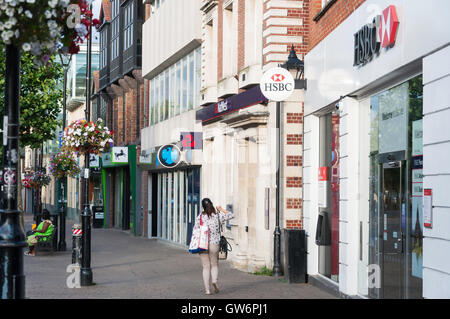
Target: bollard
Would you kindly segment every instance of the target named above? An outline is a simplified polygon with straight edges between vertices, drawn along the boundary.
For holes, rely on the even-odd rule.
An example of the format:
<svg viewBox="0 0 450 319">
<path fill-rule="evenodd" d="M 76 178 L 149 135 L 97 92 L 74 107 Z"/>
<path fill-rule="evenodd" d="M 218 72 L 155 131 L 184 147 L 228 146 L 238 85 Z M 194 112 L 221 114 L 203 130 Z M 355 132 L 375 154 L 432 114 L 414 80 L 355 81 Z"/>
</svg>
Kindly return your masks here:
<svg viewBox="0 0 450 319">
<path fill-rule="evenodd" d="M 72 248 L 72 264 L 76 264 L 81 265 L 81 246 L 82 232 L 81 225 L 77 224 L 74 224 L 72 228 L 73 241 Z"/>
</svg>

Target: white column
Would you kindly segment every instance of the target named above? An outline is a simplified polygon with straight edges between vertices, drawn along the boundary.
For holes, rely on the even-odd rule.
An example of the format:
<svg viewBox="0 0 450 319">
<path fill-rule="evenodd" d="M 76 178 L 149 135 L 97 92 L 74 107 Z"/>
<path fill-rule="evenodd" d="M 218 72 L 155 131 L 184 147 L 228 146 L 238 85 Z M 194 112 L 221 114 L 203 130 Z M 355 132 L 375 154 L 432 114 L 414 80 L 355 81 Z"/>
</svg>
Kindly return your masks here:
<svg viewBox="0 0 450 319">
<path fill-rule="evenodd" d="M 450 67 L 450 47 L 448 46 L 423 59 L 423 82 L 424 86 L 423 125 L 423 188 L 432 188 L 432 228 L 424 228 L 423 253 L 423 297 L 428 298 L 450 298 L 450 198 L 449 194 L 450 176 L 450 167 L 449 163 L 450 153 Z"/>
<path fill-rule="evenodd" d="M 339 290 L 348 295 L 357 295 L 357 285 L 359 241 L 359 216 L 358 216 L 360 192 L 359 167 L 360 139 L 359 104 L 355 99 L 347 98 L 341 101 L 340 108 L 341 113 L 339 138 L 340 152 L 339 158 L 340 162 L 340 188 L 339 245 Z"/>
</svg>

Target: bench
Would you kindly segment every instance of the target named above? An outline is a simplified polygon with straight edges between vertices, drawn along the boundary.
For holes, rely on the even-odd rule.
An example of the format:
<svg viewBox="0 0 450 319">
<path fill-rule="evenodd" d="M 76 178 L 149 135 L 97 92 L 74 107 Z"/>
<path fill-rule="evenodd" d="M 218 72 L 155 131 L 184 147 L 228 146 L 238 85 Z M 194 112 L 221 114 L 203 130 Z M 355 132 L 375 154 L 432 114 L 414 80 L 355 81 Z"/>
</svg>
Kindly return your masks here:
<svg viewBox="0 0 450 319">
<path fill-rule="evenodd" d="M 38 240 L 37 244 L 35 245 L 35 249 L 38 250 L 38 249 L 47 248 L 51 250 L 56 251 L 56 249 L 54 237 L 55 236 L 57 235 L 57 227 L 53 227 L 53 230 L 51 234 L 46 236 L 42 235 L 36 235 L 36 239 Z"/>
</svg>

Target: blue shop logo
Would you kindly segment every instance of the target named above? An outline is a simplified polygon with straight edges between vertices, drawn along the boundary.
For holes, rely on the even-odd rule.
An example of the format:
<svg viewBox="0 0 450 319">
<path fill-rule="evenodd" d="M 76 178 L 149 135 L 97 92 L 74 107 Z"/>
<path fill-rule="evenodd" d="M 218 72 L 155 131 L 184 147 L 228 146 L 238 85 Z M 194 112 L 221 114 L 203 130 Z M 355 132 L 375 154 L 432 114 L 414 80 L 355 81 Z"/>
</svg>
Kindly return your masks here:
<svg viewBox="0 0 450 319">
<path fill-rule="evenodd" d="M 174 167 L 179 163 L 180 159 L 180 152 L 179 148 L 174 145 L 169 144 L 171 145 L 166 145 L 160 148 L 160 150 L 158 156 L 158 160 L 161 165 L 167 167 Z"/>
</svg>

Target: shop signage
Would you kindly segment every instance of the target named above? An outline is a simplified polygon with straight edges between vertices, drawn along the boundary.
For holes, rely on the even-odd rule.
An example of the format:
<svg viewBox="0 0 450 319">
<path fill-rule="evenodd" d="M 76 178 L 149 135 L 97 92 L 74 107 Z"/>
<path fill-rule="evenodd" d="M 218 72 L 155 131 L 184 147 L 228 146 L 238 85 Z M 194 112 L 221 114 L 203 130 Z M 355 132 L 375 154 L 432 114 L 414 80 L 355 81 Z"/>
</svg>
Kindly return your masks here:
<svg viewBox="0 0 450 319">
<path fill-rule="evenodd" d="M 323 208 L 327 207 L 327 201 L 328 193 L 327 193 L 329 177 L 329 168 L 325 166 L 321 167 L 319 167 L 318 176 L 318 206 Z"/>
<path fill-rule="evenodd" d="M 363 65 L 371 60 L 374 56 L 379 54 L 381 48 L 386 48 L 394 46 L 396 38 L 399 22 L 395 6 L 390 4 L 382 13 L 382 14 L 375 17 L 372 23 L 367 24 L 354 34 L 354 66 Z"/>
<path fill-rule="evenodd" d="M 92 168 L 99 168 L 100 166 L 100 164 L 99 155 L 94 154 L 90 154 L 89 163 L 89 167 Z"/>
<path fill-rule="evenodd" d="M 192 149 L 202 149 L 203 147 L 203 137 L 202 132 L 181 132 L 180 135 L 180 150 L 182 151 Z"/>
<path fill-rule="evenodd" d="M 204 122 L 210 121 L 216 119 L 218 119 L 223 116 L 247 107 L 267 102 L 268 99 L 263 95 L 261 91 L 260 86 L 256 86 L 236 95 L 232 96 L 217 103 L 210 104 L 203 107 L 196 112 L 196 120 Z"/>
<path fill-rule="evenodd" d="M 114 164 L 124 164 L 128 163 L 128 147 L 113 147 L 111 153 L 111 162 Z"/>
<path fill-rule="evenodd" d="M 159 163 L 160 164 L 164 167 L 169 168 L 173 168 L 177 166 L 180 162 L 181 158 L 181 152 L 179 148 L 174 144 L 168 144 L 163 146 L 158 150 L 157 159 Z"/>
<path fill-rule="evenodd" d="M 152 155 L 154 151 L 154 149 L 150 149 L 148 150 L 142 150 L 141 153 L 139 161 L 142 164 L 152 164 Z"/>
<path fill-rule="evenodd" d="M 287 99 L 293 92 L 295 88 L 295 82 L 293 77 L 289 71 L 283 68 L 279 67 L 275 67 L 270 69 L 264 73 L 260 83 L 260 88 L 263 95 L 268 99 L 274 101 L 283 101 Z"/>
<path fill-rule="evenodd" d="M 432 189 L 424 189 L 423 204 L 423 216 L 424 226 L 428 228 L 432 228 Z"/>
</svg>

